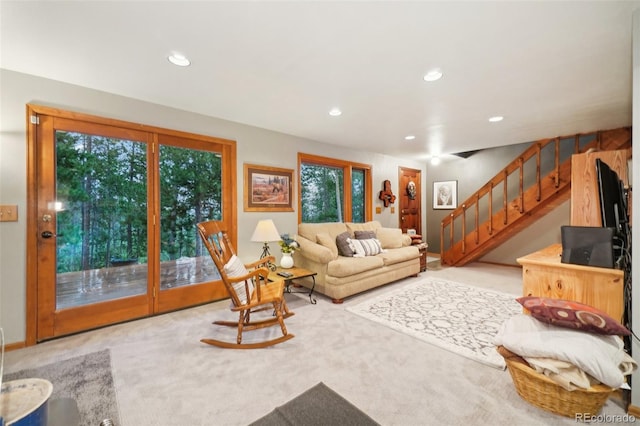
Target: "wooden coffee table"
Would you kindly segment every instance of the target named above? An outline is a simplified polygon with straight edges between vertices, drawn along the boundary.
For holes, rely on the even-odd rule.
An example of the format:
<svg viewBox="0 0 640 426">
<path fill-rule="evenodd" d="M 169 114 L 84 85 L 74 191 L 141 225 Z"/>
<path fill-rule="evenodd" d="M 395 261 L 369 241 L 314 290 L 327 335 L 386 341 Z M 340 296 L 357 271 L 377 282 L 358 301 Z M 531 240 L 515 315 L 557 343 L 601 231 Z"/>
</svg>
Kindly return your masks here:
<svg viewBox="0 0 640 426">
<path fill-rule="evenodd" d="M 285 268 L 277 267 L 274 271 L 270 271 L 269 276 L 269 280 L 273 281 L 276 280 L 283 279 L 286 286 L 285 291 L 292 294 L 291 288 L 290 288 L 293 283 L 294 287 L 301 287 L 300 285 L 296 285 L 292 282 L 297 279 L 308 277 L 312 277 L 313 284 L 308 294 L 309 298 L 311 304 L 316 304 L 317 302 L 315 298 L 311 298 L 315 287 L 315 277 L 317 273 L 306 269 L 297 267 Z M 290 276 L 284 276 L 280 274 L 290 274 Z"/>
</svg>

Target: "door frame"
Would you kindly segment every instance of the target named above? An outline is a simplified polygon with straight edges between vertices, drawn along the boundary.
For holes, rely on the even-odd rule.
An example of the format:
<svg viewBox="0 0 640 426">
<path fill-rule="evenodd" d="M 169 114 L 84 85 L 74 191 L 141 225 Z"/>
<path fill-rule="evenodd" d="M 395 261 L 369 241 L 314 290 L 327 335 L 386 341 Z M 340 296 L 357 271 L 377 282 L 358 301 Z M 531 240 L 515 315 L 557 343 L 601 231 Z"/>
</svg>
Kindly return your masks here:
<svg viewBox="0 0 640 426">
<path fill-rule="evenodd" d="M 212 142 L 223 145 L 224 154 L 228 159 L 228 166 L 223 168 L 223 220 L 226 224 L 233 244 L 237 245 L 237 204 L 236 141 L 178 131 L 85 114 L 72 112 L 39 105 L 26 104 L 27 151 L 27 194 L 26 217 L 27 232 L 26 239 L 26 346 L 38 344 L 38 335 L 39 305 L 38 301 L 39 291 L 38 278 L 39 274 L 38 251 L 40 220 L 38 200 L 39 188 L 39 157 L 38 148 L 39 116 L 43 115 L 88 122 L 155 134 L 153 144 L 157 143 L 157 135 L 161 134 Z M 199 300 L 200 304 L 229 296 L 221 281 L 212 281 L 208 291 L 198 290 L 198 297 L 208 297 L 208 300 Z M 181 308 L 176 305 L 166 306 L 158 306 L 158 294 L 148 294 L 152 299 L 146 316 Z M 149 281 L 156 281 L 157 267 L 153 266 L 150 270 Z M 97 306 L 100 311 L 108 308 L 109 301 Z M 157 247 L 159 243 L 156 237 L 149 241 Z M 190 297 L 189 302 L 195 304 L 199 302 Z M 157 182 L 158 176 L 151 176 Z M 95 327 L 90 325 L 87 330 Z M 185 301 L 184 297 L 177 297 Z M 157 188 L 153 192 L 157 194 Z"/>
</svg>

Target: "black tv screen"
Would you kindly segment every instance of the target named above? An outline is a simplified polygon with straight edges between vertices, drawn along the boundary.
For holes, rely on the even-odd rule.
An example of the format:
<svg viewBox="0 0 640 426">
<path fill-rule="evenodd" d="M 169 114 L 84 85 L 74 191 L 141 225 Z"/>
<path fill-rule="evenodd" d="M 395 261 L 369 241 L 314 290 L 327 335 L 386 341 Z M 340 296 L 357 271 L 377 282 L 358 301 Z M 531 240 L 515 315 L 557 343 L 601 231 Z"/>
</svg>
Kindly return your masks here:
<svg viewBox="0 0 640 426">
<path fill-rule="evenodd" d="M 596 159 L 596 169 L 598 180 L 598 184 L 602 225 L 604 227 L 615 228 L 618 232 L 622 232 L 625 225 L 628 221 L 626 207 L 627 209 L 623 183 L 619 178 L 616 172 L 600 159 Z"/>
</svg>

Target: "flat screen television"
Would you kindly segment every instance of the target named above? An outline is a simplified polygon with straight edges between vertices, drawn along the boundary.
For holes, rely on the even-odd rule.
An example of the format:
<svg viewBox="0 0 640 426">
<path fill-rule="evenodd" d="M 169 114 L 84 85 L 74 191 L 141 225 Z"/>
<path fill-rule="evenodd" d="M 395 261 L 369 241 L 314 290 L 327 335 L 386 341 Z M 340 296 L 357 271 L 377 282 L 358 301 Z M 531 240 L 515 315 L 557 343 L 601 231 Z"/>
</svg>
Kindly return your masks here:
<svg viewBox="0 0 640 426">
<path fill-rule="evenodd" d="M 615 228 L 615 235 L 613 240 L 614 256 L 616 260 L 616 267 L 623 268 L 625 253 L 630 254 L 631 235 L 630 230 L 627 211 L 627 195 L 622 181 L 618 176 L 616 172 L 600 159 L 596 159 L 596 169 L 598 182 L 600 206 L 602 222 L 602 227 Z"/>
<path fill-rule="evenodd" d="M 603 227 L 615 228 L 620 233 L 624 233 L 626 225 L 628 224 L 626 196 L 623 183 L 615 171 L 610 168 L 605 162 L 600 159 L 596 159 L 596 170 L 598 181 L 599 197 L 602 222 Z"/>
</svg>

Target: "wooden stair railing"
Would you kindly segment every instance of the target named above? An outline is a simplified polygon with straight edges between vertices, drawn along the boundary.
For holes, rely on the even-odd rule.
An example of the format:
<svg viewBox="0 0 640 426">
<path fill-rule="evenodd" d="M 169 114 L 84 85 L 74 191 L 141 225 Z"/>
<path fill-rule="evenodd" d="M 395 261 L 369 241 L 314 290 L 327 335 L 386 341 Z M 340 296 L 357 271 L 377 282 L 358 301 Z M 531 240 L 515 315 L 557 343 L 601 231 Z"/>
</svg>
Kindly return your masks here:
<svg viewBox="0 0 640 426">
<path fill-rule="evenodd" d="M 613 150 L 631 147 L 631 128 L 625 127 L 617 129 L 539 140 L 532 145 L 461 204 L 441 222 L 440 237 L 440 246 L 441 262 L 447 265 L 462 266 L 479 258 L 570 198 L 571 170 L 571 155 L 592 150 Z M 467 232 L 468 224 L 471 229 Z"/>
</svg>

